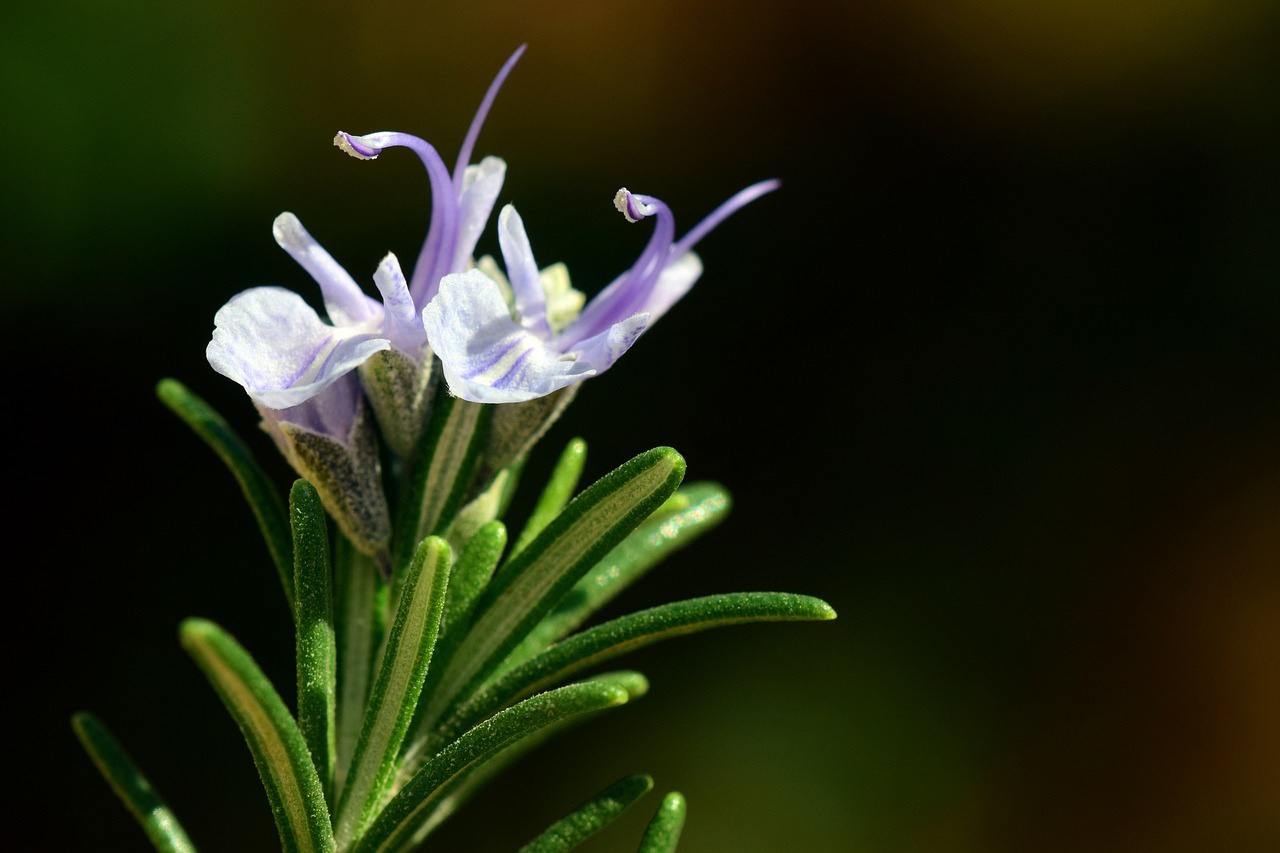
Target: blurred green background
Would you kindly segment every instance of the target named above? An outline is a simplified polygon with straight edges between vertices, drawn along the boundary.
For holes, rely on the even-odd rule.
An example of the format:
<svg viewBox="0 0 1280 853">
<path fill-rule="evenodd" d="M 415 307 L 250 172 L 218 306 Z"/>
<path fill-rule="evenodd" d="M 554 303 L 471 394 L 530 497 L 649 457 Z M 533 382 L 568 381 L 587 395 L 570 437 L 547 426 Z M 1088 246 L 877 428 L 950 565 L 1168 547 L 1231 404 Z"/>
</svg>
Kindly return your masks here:
<svg viewBox="0 0 1280 853">
<path fill-rule="evenodd" d="M 206 850 L 273 850 L 276 838 L 257 776 L 233 725 L 175 640 L 179 619 L 198 614 L 225 624 L 283 686 L 291 682 L 292 630 L 250 515 L 221 466 L 151 395 L 156 379 L 175 375 L 224 412 L 288 483 L 242 392 L 203 362 L 214 311 L 241 288 L 272 282 L 319 295 L 269 235 L 273 216 L 289 209 L 362 281 L 387 249 L 411 259 L 426 227 L 427 181 L 410 155 L 357 164 L 330 146 L 334 131 L 408 130 L 436 142 L 449 162 L 492 75 L 517 44 L 529 43 L 477 147 L 509 162 L 503 198 L 519 206 L 541 262 L 566 261 L 578 287 L 593 291 L 632 261 L 648 234 L 626 225 L 609 204 L 619 185 L 664 198 L 685 228 L 742 185 L 778 176 L 784 189 L 745 210 L 702 243 L 703 282 L 606 377 L 590 381 L 530 465 L 543 471 L 570 436 L 589 440 L 589 478 L 658 443 L 682 450 L 692 478 L 722 481 L 737 498 L 731 519 L 627 594 L 619 610 L 724 590 L 779 589 L 822 596 L 841 613 L 835 624 L 743 627 L 662 644 L 623 660 L 652 677 L 651 695 L 527 758 L 439 832 L 439 851 L 510 850 L 608 781 L 641 770 L 691 802 L 683 850 L 696 851 L 1272 851 L 1280 849 L 1280 70 L 1280 6 L 1268 0 L 729 2 L 185 2 L 57 0 L 8 7 L 0 20 L 0 104 L 10 148 L 1 162 L 5 362 L 18 385 L 8 393 L 11 568 L 8 706 L 23 716 L 9 770 L 22 798 L 5 826 L 13 847 L 25 819 L 52 835 L 17 849 L 144 849 L 142 839 L 72 739 L 68 715 L 88 707 L 118 732 Z M 589 850 L 632 850 L 655 795 Z"/>
</svg>

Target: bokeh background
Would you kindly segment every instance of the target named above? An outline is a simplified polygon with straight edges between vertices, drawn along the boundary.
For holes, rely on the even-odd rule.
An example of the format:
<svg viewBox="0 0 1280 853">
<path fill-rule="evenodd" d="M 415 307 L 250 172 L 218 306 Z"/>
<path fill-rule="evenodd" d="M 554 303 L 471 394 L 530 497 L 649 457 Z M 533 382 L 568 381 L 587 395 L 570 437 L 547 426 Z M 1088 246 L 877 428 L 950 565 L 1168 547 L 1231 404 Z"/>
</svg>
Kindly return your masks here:
<svg viewBox="0 0 1280 853">
<path fill-rule="evenodd" d="M 288 482 L 241 391 L 202 360 L 215 309 L 241 288 L 271 282 L 318 294 L 269 236 L 272 217 L 288 208 L 362 281 L 387 249 L 412 258 L 426 226 L 427 181 L 410 155 L 357 164 L 329 145 L 335 131 L 408 130 L 435 141 L 450 162 L 491 75 L 519 43 L 530 47 L 497 102 L 477 149 L 509 163 L 503 198 L 519 205 L 541 262 L 567 261 L 578 287 L 591 291 L 632 261 L 647 233 L 622 221 L 609 203 L 619 185 L 663 197 L 685 227 L 746 183 L 779 176 L 784 189 L 745 210 L 702 243 L 703 282 L 606 377 L 590 382 L 531 463 L 544 468 L 572 435 L 589 440 L 589 478 L 658 443 L 682 450 L 692 479 L 717 479 L 736 495 L 733 517 L 627 594 L 628 608 L 724 590 L 781 589 L 823 596 L 841 613 L 834 624 L 747 626 L 658 645 L 625 659 L 652 677 L 651 695 L 531 756 L 450 820 L 435 850 L 509 851 L 605 783 L 640 770 L 690 799 L 687 851 L 1272 851 L 1280 849 L 1280 57 L 1280 6 L 1269 0 L 1049 0 L 810 0 L 311 2 L 59 0 L 9 5 L 0 19 L 0 106 L 8 149 L 0 167 L 8 440 L 8 685 L 10 780 L 21 791 L 5 827 L 11 849 L 145 849 L 143 840 L 72 739 L 68 715 L 89 707 L 118 732 L 206 850 L 270 851 L 276 838 L 256 774 L 234 727 L 175 639 L 179 619 L 198 614 L 222 622 L 287 686 L 293 641 L 271 567 L 231 477 L 152 396 L 159 377 L 179 377 L 249 435 L 283 486 Z M 588 849 L 632 850 L 655 794 Z"/>
</svg>

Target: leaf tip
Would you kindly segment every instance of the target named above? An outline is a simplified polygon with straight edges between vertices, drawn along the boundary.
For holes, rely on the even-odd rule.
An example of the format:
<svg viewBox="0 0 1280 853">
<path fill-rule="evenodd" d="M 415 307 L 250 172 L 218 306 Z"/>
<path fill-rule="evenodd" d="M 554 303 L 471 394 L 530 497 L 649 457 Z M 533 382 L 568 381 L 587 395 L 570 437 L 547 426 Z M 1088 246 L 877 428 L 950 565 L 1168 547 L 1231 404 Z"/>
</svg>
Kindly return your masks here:
<svg viewBox="0 0 1280 853">
<path fill-rule="evenodd" d="M 101 726 L 96 717 L 92 713 L 82 710 L 72 714 L 70 719 L 71 725 L 76 734 L 82 738 L 86 735 L 89 730 Z"/>
<path fill-rule="evenodd" d="M 179 640 L 184 649 L 189 649 L 205 641 L 213 634 L 219 630 L 215 623 L 209 620 L 197 617 L 190 617 L 183 620 L 179 626 Z"/>
<path fill-rule="evenodd" d="M 155 388 L 155 392 L 158 398 L 167 403 L 174 397 L 182 394 L 186 390 L 184 385 L 177 380 L 171 377 L 165 377 L 158 381 Z"/>
</svg>

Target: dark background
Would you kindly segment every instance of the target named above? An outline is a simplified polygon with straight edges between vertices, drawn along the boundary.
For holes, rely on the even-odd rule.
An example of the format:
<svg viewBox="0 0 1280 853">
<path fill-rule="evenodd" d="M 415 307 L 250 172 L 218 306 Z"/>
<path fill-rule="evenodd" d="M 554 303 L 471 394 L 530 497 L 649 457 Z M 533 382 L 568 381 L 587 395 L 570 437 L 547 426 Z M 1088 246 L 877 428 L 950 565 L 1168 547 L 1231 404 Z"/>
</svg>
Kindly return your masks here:
<svg viewBox="0 0 1280 853">
<path fill-rule="evenodd" d="M 722 590 L 777 589 L 821 595 L 841 613 L 835 624 L 747 626 L 665 643 L 622 660 L 651 676 L 651 695 L 531 756 L 449 821 L 435 850 L 510 850 L 608 781 L 641 770 L 690 799 L 687 851 L 1171 851 L 1280 849 L 1280 51 L 1280 7 L 1265 0 L 755 2 L 193 2 L 65 0 L 7 8 L 0 24 L 0 103 L 9 148 L 0 167 L 7 406 L 9 571 L 10 779 L 22 792 L 4 830 L 18 849 L 143 849 L 142 837 L 79 750 L 66 721 L 80 707 L 97 712 L 131 749 L 204 850 L 272 850 L 276 841 L 264 795 L 237 731 L 175 639 L 179 620 L 199 614 L 227 626 L 282 686 L 291 683 L 292 634 L 270 562 L 230 475 L 152 396 L 156 379 L 174 375 L 211 402 L 250 440 L 283 487 L 289 480 L 241 391 L 203 362 L 214 311 L 244 287 L 277 282 L 318 301 L 315 286 L 270 239 L 271 218 L 288 208 L 363 282 L 386 250 L 413 258 L 426 225 L 427 180 L 408 154 L 358 164 L 329 145 L 335 131 L 406 130 L 436 142 L 450 163 L 490 77 L 518 43 L 529 43 L 477 146 L 509 162 L 502 201 L 518 204 L 541 263 L 563 260 L 589 293 L 631 262 L 646 237 L 609 206 L 619 185 L 664 198 L 685 228 L 746 183 L 778 176 L 784 189 L 745 210 L 702 243 L 703 281 L 605 377 L 590 381 L 530 464 L 544 468 L 572 435 L 589 440 L 588 480 L 654 444 L 680 448 L 693 478 L 722 481 L 737 498 L 731 519 L 627 594 L 630 609 Z M 632 850 L 656 794 L 589 849 Z"/>
</svg>

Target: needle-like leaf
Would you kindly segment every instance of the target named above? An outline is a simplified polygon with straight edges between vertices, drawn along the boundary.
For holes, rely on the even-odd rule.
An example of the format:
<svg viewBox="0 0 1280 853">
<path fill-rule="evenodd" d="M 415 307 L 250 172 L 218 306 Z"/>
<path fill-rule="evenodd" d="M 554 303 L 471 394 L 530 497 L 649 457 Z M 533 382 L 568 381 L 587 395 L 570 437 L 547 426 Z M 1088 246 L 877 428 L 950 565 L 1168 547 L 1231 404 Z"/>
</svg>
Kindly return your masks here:
<svg viewBox="0 0 1280 853">
<path fill-rule="evenodd" d="M 101 773 L 141 826 L 151 843 L 159 853 L 194 853 L 195 849 L 174 814 L 110 732 L 97 718 L 86 712 L 79 712 L 72 717 L 73 729 Z"/>
<path fill-rule="evenodd" d="M 335 834 L 338 846 L 346 850 L 377 814 L 396 771 L 397 756 L 415 709 L 435 643 L 443 609 L 451 559 L 449 546 L 442 538 L 431 536 L 424 540 L 407 571 L 395 618 L 367 708 L 361 733 L 335 815 Z"/>
<path fill-rule="evenodd" d="M 293 574 L 290 527 L 283 502 L 274 486 L 257 463 L 249 449 L 228 424 L 214 409 L 175 379 L 164 379 L 158 383 L 156 391 L 158 398 L 191 428 L 225 463 L 237 481 L 256 519 L 276 568 L 290 608 L 294 607 Z"/>
<path fill-rule="evenodd" d="M 454 654 L 428 702 L 422 723 L 430 727 L 458 698 L 471 694 L 590 567 L 643 521 L 675 491 L 684 475 L 685 460 L 671 448 L 660 447 L 638 456 L 606 475 L 578 496 L 525 549 L 500 570 L 476 607 L 476 616 L 466 636 Z"/>
<path fill-rule="evenodd" d="M 283 850 L 287 853 L 326 853 L 335 849 L 323 787 L 308 752 L 304 738 L 277 692 L 249 655 L 233 638 L 214 623 L 197 618 L 183 621 L 180 631 L 182 645 L 203 671 L 242 731 L 255 761 L 274 814 Z"/>
<path fill-rule="evenodd" d="M 686 816 L 686 800 L 680 792 L 672 792 L 667 794 L 648 825 L 636 853 L 675 853 Z"/>
<path fill-rule="evenodd" d="M 537 837 L 521 847 L 519 853 L 564 853 L 574 848 L 609 824 L 638 799 L 652 788 L 653 779 L 646 774 L 637 774 L 618 781 L 608 787 L 566 816 L 553 824 Z"/>
<path fill-rule="evenodd" d="M 503 673 L 461 704 L 441 727 L 440 738 L 448 740 L 499 708 L 522 696 L 544 688 L 587 667 L 657 641 L 716 627 L 759 621 L 822 621 L 836 618 L 835 610 L 819 599 L 788 593 L 757 593 L 722 594 L 671 603 L 620 617 L 570 637 L 517 667 Z"/>
<path fill-rule="evenodd" d="M 324 509 L 317 492 L 306 480 L 298 479 L 290 492 L 290 518 L 293 534 L 293 548 L 295 569 L 297 702 L 298 724 L 327 795 L 328 802 L 332 803 L 335 759 L 335 715 L 336 655 L 329 541 Z"/>
<path fill-rule="evenodd" d="M 587 681 L 539 694 L 496 715 L 467 732 L 426 762 L 386 806 L 355 848 L 358 853 L 386 852 L 404 850 L 421 840 L 419 833 L 430 821 L 436 809 L 447 795 L 483 767 L 484 763 L 507 748 L 547 727 L 577 716 L 624 704 L 630 697 L 626 690 L 612 683 Z"/>
</svg>

